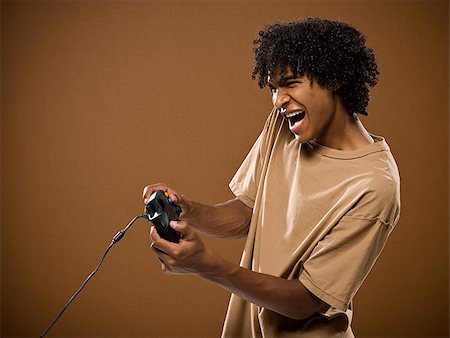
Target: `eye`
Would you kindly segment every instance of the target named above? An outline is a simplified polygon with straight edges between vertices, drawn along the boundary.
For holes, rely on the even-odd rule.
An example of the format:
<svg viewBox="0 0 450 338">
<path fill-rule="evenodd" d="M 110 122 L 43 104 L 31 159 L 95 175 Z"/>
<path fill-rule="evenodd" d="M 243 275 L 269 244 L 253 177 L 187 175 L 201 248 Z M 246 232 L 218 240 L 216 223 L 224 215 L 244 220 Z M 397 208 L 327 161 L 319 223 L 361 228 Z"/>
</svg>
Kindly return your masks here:
<svg viewBox="0 0 450 338">
<path fill-rule="evenodd" d="M 296 79 L 294 80 L 290 80 L 286 82 L 286 87 L 292 88 L 294 86 L 299 83 L 302 83 L 298 80 Z"/>
</svg>

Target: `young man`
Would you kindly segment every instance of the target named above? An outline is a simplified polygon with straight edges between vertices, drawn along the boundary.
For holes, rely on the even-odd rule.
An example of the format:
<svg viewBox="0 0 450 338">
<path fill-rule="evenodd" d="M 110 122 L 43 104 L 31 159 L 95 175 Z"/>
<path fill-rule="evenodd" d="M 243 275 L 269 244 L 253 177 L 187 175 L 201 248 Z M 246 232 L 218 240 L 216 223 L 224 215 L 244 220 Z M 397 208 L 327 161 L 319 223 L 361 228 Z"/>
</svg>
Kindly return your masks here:
<svg viewBox="0 0 450 338">
<path fill-rule="evenodd" d="M 375 262 L 399 217 L 399 174 L 394 160 L 384 139 L 368 133 L 356 114 L 367 114 L 370 87 L 376 85 L 378 72 L 373 51 L 366 47 L 363 35 L 348 24 L 312 18 L 289 23 L 270 25 L 256 38 L 254 78 L 258 77 L 259 85 L 270 87 L 274 107 L 262 132 L 230 183 L 235 199 L 218 205 L 208 206 L 188 200 L 164 184 L 146 186 L 143 196 L 145 204 L 153 190 L 164 189 L 183 210 L 179 221 L 170 225 L 183 235 L 180 244 L 175 244 L 161 239 L 155 229 L 151 230 L 152 249 L 161 261 L 163 270 L 168 273 L 195 274 L 232 292 L 222 336 L 230 337 L 351 337 L 352 299 Z M 210 252 L 200 239 L 196 231 L 212 236 L 224 238 L 248 237 L 239 267 Z"/>
</svg>

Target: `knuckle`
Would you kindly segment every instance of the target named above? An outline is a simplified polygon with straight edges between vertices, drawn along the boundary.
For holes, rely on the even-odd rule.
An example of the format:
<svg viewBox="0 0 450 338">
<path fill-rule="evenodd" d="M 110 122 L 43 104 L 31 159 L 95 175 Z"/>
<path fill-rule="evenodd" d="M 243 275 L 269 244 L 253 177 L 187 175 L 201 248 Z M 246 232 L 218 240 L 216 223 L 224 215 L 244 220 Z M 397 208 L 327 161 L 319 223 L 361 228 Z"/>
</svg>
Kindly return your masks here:
<svg viewBox="0 0 450 338">
<path fill-rule="evenodd" d="M 162 182 L 158 182 L 160 183 L 155 184 L 152 186 L 154 189 L 155 190 L 159 189 L 163 189 L 167 187 L 168 186 L 164 183 Z"/>
<path fill-rule="evenodd" d="M 173 252 L 173 258 L 174 256 L 175 260 L 179 260 L 181 258 L 182 254 L 180 250 L 179 249 L 175 249 Z"/>
<path fill-rule="evenodd" d="M 169 272 L 171 272 L 173 268 L 177 266 L 177 262 L 176 259 L 172 259 L 172 258 L 167 260 L 165 266 L 166 264 L 166 270 Z"/>
<path fill-rule="evenodd" d="M 145 186 L 143 190 L 145 195 L 153 192 L 154 191 L 160 189 L 165 188 L 168 186 L 164 183 L 160 182 L 161 183 L 152 184 Z"/>
<path fill-rule="evenodd" d="M 186 221 L 185 221 L 179 220 L 181 221 L 177 221 L 177 230 L 181 230 L 182 231 L 186 230 L 187 226 L 187 225 Z"/>
</svg>

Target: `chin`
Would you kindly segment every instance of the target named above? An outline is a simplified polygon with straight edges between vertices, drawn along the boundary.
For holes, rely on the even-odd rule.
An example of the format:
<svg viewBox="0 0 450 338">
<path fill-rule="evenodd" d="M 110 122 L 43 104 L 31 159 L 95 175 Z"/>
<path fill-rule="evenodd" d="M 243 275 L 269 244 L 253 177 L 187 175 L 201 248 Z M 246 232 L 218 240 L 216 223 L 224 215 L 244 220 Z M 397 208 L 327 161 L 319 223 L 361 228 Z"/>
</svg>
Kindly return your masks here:
<svg viewBox="0 0 450 338">
<path fill-rule="evenodd" d="M 299 134 L 293 133 L 294 136 L 297 141 L 301 143 L 306 143 L 312 140 L 312 138 L 308 137 L 308 135 L 305 136 L 305 134 Z"/>
</svg>

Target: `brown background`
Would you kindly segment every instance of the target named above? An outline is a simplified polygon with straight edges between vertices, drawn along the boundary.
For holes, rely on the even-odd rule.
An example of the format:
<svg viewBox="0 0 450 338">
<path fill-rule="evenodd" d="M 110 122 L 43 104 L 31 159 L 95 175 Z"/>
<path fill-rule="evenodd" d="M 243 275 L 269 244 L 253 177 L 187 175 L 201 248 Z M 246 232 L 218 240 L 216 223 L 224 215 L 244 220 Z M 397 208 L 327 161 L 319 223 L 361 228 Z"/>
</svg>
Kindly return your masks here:
<svg viewBox="0 0 450 338">
<path fill-rule="evenodd" d="M 77 1 L 2 1 L 2 129 L 1 336 L 39 336 L 96 264 L 114 234 L 142 209 L 141 190 L 147 184 L 163 181 L 193 199 L 214 204 L 232 197 L 227 185 L 261 129 L 271 106 L 268 90 L 260 90 L 250 76 L 252 65 L 252 40 L 265 23 L 308 16 L 319 16 L 353 23 L 367 35 L 369 46 L 375 49 L 382 74 L 364 123 L 371 132 L 386 136 L 399 164 L 402 181 L 402 217 L 382 256 L 355 299 L 354 330 L 358 336 L 397 337 L 448 336 L 448 182 L 448 126 L 448 1 Z M 148 224 L 141 220 L 111 252 L 100 270 L 50 333 L 55 336 L 153 336 L 215 337 L 219 336 L 229 294 L 219 288 L 191 276 L 165 276 L 148 248 Z M 243 241 L 206 241 L 216 252 L 238 263 Z"/>
</svg>

